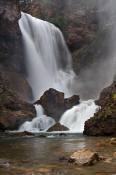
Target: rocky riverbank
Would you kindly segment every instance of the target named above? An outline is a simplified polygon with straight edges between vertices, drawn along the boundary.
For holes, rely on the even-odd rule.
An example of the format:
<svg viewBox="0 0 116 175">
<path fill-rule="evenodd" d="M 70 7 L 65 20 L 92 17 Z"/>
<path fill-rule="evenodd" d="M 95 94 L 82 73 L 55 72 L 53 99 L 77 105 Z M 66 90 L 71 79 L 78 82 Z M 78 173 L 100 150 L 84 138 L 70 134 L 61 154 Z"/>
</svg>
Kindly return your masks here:
<svg viewBox="0 0 116 175">
<path fill-rule="evenodd" d="M 112 136 L 112 135 L 116 136 L 116 81 L 114 81 L 110 87 L 104 89 L 101 93 L 99 100 L 96 101 L 96 104 L 100 106 L 101 106 L 101 109 L 94 115 L 95 116 L 89 119 L 89 120 L 85 122 L 84 134 L 86 135 L 95 136 Z"/>
</svg>

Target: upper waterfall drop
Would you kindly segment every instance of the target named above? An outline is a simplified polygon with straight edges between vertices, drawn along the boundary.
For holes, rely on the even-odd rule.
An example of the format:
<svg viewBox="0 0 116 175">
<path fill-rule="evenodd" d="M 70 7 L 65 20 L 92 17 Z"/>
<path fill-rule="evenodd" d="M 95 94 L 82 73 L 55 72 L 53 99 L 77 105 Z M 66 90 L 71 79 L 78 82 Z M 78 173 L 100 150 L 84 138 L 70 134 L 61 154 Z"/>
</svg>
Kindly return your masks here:
<svg viewBox="0 0 116 175">
<path fill-rule="evenodd" d="M 60 91 L 65 92 L 66 97 L 67 96 L 71 96 L 73 94 L 72 90 L 72 86 L 73 80 L 75 76 L 74 72 L 72 70 L 72 64 L 70 52 L 69 52 L 62 34 L 60 30 L 52 24 L 48 22 L 35 18 L 28 14 L 22 12 L 22 16 L 20 20 L 19 21 L 20 28 L 23 36 L 25 51 L 26 57 L 26 62 L 28 74 L 27 78 L 29 83 L 32 88 L 34 96 L 34 100 L 35 100 L 39 99 L 42 94 L 48 89 L 52 87 Z"/>
</svg>

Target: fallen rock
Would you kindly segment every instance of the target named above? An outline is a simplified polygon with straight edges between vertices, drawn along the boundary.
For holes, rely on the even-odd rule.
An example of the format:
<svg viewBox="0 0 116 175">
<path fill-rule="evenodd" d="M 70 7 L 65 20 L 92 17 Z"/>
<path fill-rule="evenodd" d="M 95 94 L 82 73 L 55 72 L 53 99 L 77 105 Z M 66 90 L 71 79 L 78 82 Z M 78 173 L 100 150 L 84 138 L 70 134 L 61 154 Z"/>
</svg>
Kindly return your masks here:
<svg viewBox="0 0 116 175">
<path fill-rule="evenodd" d="M 94 164 L 100 160 L 101 160 L 101 159 L 98 154 L 97 152 L 93 152 L 89 150 L 84 150 L 86 149 L 82 150 L 79 150 L 75 152 L 69 157 L 68 162 L 73 163 L 80 166 L 89 166 Z"/>
<path fill-rule="evenodd" d="M 58 131 L 68 131 L 70 129 L 65 126 L 60 124 L 61 123 L 57 123 L 51 127 L 47 130 L 47 132 Z"/>
<path fill-rule="evenodd" d="M 69 109 L 75 105 L 78 105 L 79 103 L 79 96 L 77 95 L 71 96 L 73 97 L 67 98 L 65 100 L 64 95 L 65 94 L 61 92 L 51 88 L 50 89 L 46 91 L 37 102 L 35 102 L 35 104 L 42 105 L 45 111 L 46 115 L 51 117 L 55 119 L 56 121 L 57 122 L 58 122 L 63 113 L 68 109 Z"/>
</svg>

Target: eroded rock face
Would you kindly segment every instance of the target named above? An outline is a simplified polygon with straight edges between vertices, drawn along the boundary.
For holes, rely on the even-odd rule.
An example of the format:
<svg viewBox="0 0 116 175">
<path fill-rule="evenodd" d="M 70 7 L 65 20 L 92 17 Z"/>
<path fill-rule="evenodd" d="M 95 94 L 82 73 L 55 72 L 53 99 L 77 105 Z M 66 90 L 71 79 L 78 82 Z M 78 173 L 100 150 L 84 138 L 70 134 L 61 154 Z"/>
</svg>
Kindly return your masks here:
<svg viewBox="0 0 116 175">
<path fill-rule="evenodd" d="M 2 72 L 0 72 L 0 130 L 14 130 L 18 129 L 20 125 L 26 121 L 29 121 L 33 119 L 36 115 L 35 109 L 33 105 L 29 103 L 22 100 L 13 90 L 9 88 L 8 83 L 8 81 L 3 78 L 2 77 Z"/>
<path fill-rule="evenodd" d="M 93 165 L 100 160 L 100 158 L 97 152 L 93 152 L 89 150 L 79 150 L 75 152 L 69 157 L 68 162 L 73 163 L 79 166 L 88 166 Z"/>
<path fill-rule="evenodd" d="M 75 105 L 78 105 L 79 103 L 79 96 L 77 95 L 75 95 L 69 98 L 65 99 L 64 97 L 64 93 L 58 91 L 54 89 L 50 88 L 49 90 L 45 92 L 41 98 L 36 102 L 35 103 L 35 104 L 42 105 L 43 109 L 44 108 L 46 115 L 47 115 L 53 118 L 58 122 L 63 113 L 68 109 L 69 109 Z"/>
<path fill-rule="evenodd" d="M 100 105 L 101 107 L 101 109 L 94 115 L 95 116 L 89 119 L 89 120 L 85 122 L 84 133 L 85 135 L 98 136 L 106 136 L 110 135 L 111 136 L 115 135 L 116 137 L 116 82 L 114 81 L 112 85 L 107 88 L 105 88 L 102 92 L 100 97 L 99 100 L 96 101 L 97 105 Z"/>
<path fill-rule="evenodd" d="M 22 55 L 21 38 L 21 34 L 18 23 L 19 18 L 20 20 L 21 14 L 19 9 L 18 0 L 11 0 L 13 1 L 7 0 L 1 0 L 0 3 L 0 27 L 1 25 L 0 32 L 0 62 L 3 62 L 1 63 L 5 65 L 3 66 L 7 66 L 7 70 L 12 70 L 21 71 L 21 68 L 19 64 L 21 64 L 23 59 Z M 17 64 L 18 62 L 18 66 Z M 22 65 L 23 67 L 23 64 Z"/>
<path fill-rule="evenodd" d="M 25 77 L 26 77 L 26 73 L 25 60 L 24 56 L 23 49 L 22 37 L 18 22 L 19 18 L 20 20 L 21 14 L 19 4 L 19 0 L 0 0 L 0 67 L 2 68 L 2 72 L 6 80 L 6 77 L 9 83 L 9 88 L 13 89 L 19 95 L 24 99 L 30 101 L 28 100 L 32 100 L 32 91 Z"/>
<path fill-rule="evenodd" d="M 47 132 L 58 131 L 68 131 L 70 129 L 65 126 L 60 124 L 61 123 L 57 123 L 51 127 L 47 130 Z"/>
</svg>

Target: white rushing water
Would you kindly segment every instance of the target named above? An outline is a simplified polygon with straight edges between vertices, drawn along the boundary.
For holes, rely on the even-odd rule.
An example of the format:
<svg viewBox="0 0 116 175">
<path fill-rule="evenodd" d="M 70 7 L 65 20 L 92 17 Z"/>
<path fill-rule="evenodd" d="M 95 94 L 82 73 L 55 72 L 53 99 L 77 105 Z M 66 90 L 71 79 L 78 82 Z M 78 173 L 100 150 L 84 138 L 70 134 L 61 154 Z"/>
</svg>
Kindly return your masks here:
<svg viewBox="0 0 116 175">
<path fill-rule="evenodd" d="M 86 101 L 82 101 L 79 105 L 75 106 L 71 109 L 67 110 L 62 116 L 60 120 L 60 123 L 66 126 L 71 130 L 69 131 L 76 132 L 83 132 L 84 128 L 84 124 L 86 120 L 87 120 L 94 115 L 94 114 L 99 108 L 100 107 L 96 106 L 93 100 L 90 100 Z"/>
<path fill-rule="evenodd" d="M 36 119 L 35 117 L 32 121 L 28 121 L 21 125 L 21 127 L 19 129 L 20 132 L 26 131 L 33 132 L 45 131 L 49 128 L 55 124 L 55 120 L 52 118 L 45 115 L 44 114 L 43 108 L 39 105 L 35 105 L 36 111 L 37 112 L 36 116 L 37 114 Z"/>
<path fill-rule="evenodd" d="M 20 21 L 19 22 L 20 27 L 23 37 L 26 56 L 27 60 L 26 61 L 28 76 L 27 78 L 29 83 L 32 88 L 34 96 L 34 100 L 38 100 L 43 93 L 51 87 L 56 89 L 65 93 L 66 96 L 70 96 L 73 94 L 72 89 L 73 80 L 75 76 L 74 72 L 72 70 L 71 56 L 69 52 L 62 34 L 60 30 L 52 24 L 42 20 L 35 18 L 28 14 L 22 13 L 22 16 Z"/>
<path fill-rule="evenodd" d="M 54 88 L 62 92 L 64 92 L 66 97 L 74 95 L 75 74 L 72 68 L 72 59 L 65 42 L 62 34 L 60 30 L 52 24 L 33 17 L 30 15 L 23 13 L 22 12 L 22 16 L 19 22 L 20 27 L 23 37 L 26 56 L 26 60 L 28 75 L 27 79 L 29 83 L 32 88 L 35 100 L 38 100 L 43 93 L 50 88 Z M 65 113 L 61 118 L 60 122 L 67 127 L 72 131 L 78 132 L 82 132 L 84 127 L 84 121 L 92 117 L 95 112 L 97 107 L 93 101 L 84 101 L 79 105 L 75 106 L 71 109 L 65 112 Z M 19 131 L 27 130 L 28 131 L 37 132 L 42 130 L 46 130 L 56 122 L 50 117 L 45 116 L 41 106 L 36 106 L 37 116 L 30 122 L 26 122 L 20 127 Z"/>
</svg>

